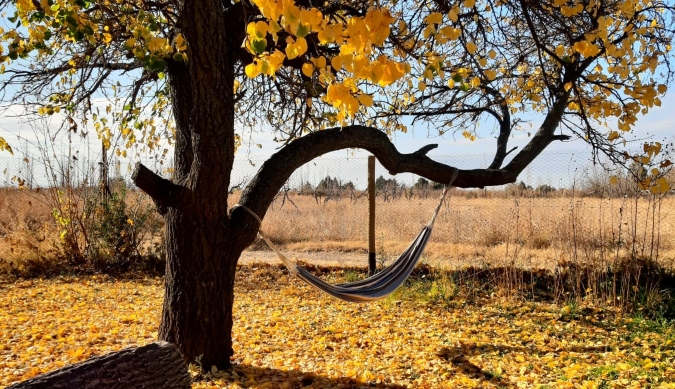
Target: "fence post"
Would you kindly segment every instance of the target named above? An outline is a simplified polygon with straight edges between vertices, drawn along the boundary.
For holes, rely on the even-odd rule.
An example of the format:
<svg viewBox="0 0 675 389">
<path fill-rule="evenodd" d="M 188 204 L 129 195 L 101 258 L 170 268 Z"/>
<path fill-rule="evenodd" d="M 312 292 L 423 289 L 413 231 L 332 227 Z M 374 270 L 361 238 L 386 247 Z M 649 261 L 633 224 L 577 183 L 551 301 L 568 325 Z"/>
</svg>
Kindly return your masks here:
<svg viewBox="0 0 675 389">
<path fill-rule="evenodd" d="M 107 203 L 109 195 L 111 194 L 109 186 L 109 165 L 107 155 L 107 150 L 104 142 L 102 140 L 102 158 L 100 163 L 99 161 L 100 169 L 100 178 L 99 189 L 102 196 L 103 202 Z"/>
<path fill-rule="evenodd" d="M 375 156 L 368 156 L 368 187 L 369 209 L 369 275 L 374 275 L 376 271 L 376 261 L 375 238 L 375 199 L 376 195 L 375 186 Z"/>
</svg>

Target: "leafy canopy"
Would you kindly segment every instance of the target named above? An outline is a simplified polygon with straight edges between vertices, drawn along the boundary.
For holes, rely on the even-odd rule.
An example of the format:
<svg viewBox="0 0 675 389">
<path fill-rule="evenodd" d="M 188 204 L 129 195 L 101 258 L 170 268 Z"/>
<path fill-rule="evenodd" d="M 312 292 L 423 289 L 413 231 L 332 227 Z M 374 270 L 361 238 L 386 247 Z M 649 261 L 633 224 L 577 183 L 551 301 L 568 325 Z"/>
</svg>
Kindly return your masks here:
<svg viewBox="0 0 675 389">
<path fill-rule="evenodd" d="M 673 31 L 673 6 L 664 1 L 630 0 L 501 0 L 356 2 L 344 0 L 316 4 L 302 0 L 246 0 L 223 5 L 241 11 L 237 15 L 245 23 L 230 39 L 243 42 L 239 50 L 222 54 L 236 57 L 234 91 L 240 131 L 271 124 L 276 140 L 287 142 L 309 131 L 356 122 L 379 127 L 388 132 L 408 130 L 403 118 L 410 117 L 443 133 L 458 133 L 472 140 L 479 136 L 476 125 L 488 117 L 495 121 L 495 132 L 505 139 L 523 121 L 521 114 L 535 111 L 550 117 L 554 125 L 582 138 L 617 161 L 634 160 L 651 169 L 652 158 L 663 146 L 652 142 L 639 153 L 624 152 L 625 134 L 634 128 L 639 115 L 660 104 L 672 76 L 670 65 Z M 162 138 L 173 138 L 173 125 L 168 87 L 164 76 L 168 62 L 190 61 L 190 45 L 176 25 L 181 13 L 181 2 L 53 0 L 4 0 L 11 28 L 0 30 L 0 58 L 6 79 L 1 86 L 13 101 L 27 100 L 38 114 L 64 113 L 70 128 L 90 121 L 104 142 L 119 133 L 127 148 L 139 143 L 154 148 Z M 103 115 L 93 107 L 92 98 L 110 101 Z M 498 155 L 491 167 L 498 168 L 506 151 L 499 145 Z M 11 150 L 5 140 L 0 138 L 0 149 Z"/>
</svg>

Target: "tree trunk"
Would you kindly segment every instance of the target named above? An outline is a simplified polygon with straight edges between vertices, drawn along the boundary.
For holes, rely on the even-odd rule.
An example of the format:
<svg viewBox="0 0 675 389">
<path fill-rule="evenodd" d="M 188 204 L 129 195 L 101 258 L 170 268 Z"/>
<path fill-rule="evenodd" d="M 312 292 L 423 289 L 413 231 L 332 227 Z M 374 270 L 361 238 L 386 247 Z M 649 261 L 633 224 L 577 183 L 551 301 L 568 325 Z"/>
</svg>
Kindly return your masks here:
<svg viewBox="0 0 675 389">
<path fill-rule="evenodd" d="M 213 364 L 221 369 L 230 365 L 230 358 L 233 354 L 231 334 L 233 321 L 232 316 L 236 264 L 242 250 L 234 247 L 231 240 L 235 239 L 221 223 L 206 223 L 188 212 L 172 210 L 167 214 L 167 265 L 165 277 L 166 287 L 161 324 L 159 331 L 160 339 L 176 343 L 187 361 L 199 364 L 207 371 Z"/>
<path fill-rule="evenodd" d="M 129 388 L 164 389 L 178 389 L 189 388 L 192 382 L 185 363 L 179 351 L 175 345 L 164 342 L 158 342 L 146 346 L 135 348 L 130 348 L 96 357 L 49 373 L 43 374 L 17 384 L 11 385 L 7 389 L 57 389 L 61 388 L 100 389 Z"/>
<path fill-rule="evenodd" d="M 238 258 L 245 247 L 253 241 L 257 226 L 235 228 L 229 219 L 227 199 L 235 148 L 234 109 L 234 65 L 233 50 L 241 45 L 240 41 L 235 45 L 225 30 L 229 24 L 221 0 L 195 0 L 182 3 L 179 24 L 188 44 L 188 62 L 180 63 L 169 61 L 167 66 L 176 126 L 174 170 L 172 182 L 157 180 L 160 188 L 153 197 L 165 213 L 166 225 L 167 259 L 164 302 L 159 334 L 160 339 L 174 343 L 178 346 L 187 362 L 197 362 L 205 371 L 214 365 L 221 369 L 228 367 L 233 353 L 231 337 L 235 271 Z M 146 186 L 138 186 L 149 193 Z"/>
</svg>

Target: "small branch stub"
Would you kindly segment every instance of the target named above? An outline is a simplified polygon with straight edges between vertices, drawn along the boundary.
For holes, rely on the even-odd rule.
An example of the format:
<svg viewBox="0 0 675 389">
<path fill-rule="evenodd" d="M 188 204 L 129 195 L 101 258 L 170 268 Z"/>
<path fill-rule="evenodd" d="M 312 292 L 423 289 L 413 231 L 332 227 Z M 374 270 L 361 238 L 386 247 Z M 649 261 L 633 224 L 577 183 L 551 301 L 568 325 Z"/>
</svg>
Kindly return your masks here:
<svg viewBox="0 0 675 389">
<path fill-rule="evenodd" d="M 177 207 L 189 201 L 189 190 L 181 186 L 177 185 L 153 172 L 138 161 L 135 167 L 132 177 L 133 183 L 152 198 L 156 205 L 160 214 L 164 215 L 170 207 Z"/>
<path fill-rule="evenodd" d="M 414 152 L 413 155 L 425 155 L 430 151 L 438 147 L 438 144 L 431 144 L 427 145 Z"/>
</svg>

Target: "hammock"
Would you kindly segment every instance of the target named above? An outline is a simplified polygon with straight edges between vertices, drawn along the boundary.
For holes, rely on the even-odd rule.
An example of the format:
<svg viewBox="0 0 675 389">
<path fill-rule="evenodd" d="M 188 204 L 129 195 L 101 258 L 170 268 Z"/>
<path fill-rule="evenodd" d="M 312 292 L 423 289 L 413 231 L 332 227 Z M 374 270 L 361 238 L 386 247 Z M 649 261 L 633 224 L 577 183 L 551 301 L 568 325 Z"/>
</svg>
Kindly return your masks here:
<svg viewBox="0 0 675 389">
<path fill-rule="evenodd" d="M 411 244 L 392 264 L 378 273 L 363 280 L 335 285 L 329 284 L 313 275 L 307 270 L 299 266 L 284 256 L 281 252 L 265 235 L 260 228 L 258 234 L 277 255 L 281 261 L 291 273 L 316 288 L 330 295 L 348 302 L 368 302 L 385 298 L 392 293 L 405 282 L 418 262 L 430 237 L 434 223 L 447 193 L 447 185 L 443 191 L 440 201 L 430 220 Z M 238 204 L 234 207 L 240 207 L 245 209 L 261 223 L 260 218 L 251 210 L 245 206 Z"/>
</svg>

